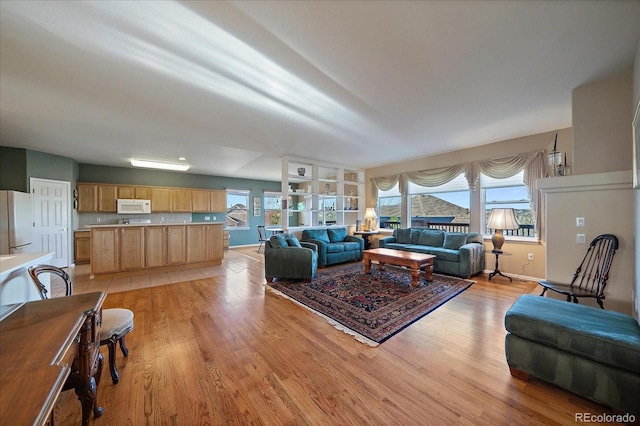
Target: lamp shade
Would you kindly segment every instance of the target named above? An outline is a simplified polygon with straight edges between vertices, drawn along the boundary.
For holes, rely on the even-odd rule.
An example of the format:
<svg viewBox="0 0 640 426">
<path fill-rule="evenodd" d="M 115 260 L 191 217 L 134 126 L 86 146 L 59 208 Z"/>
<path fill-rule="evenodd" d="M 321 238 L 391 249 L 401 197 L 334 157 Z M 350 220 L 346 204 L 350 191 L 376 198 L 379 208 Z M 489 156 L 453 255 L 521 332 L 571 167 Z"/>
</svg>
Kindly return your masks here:
<svg viewBox="0 0 640 426">
<path fill-rule="evenodd" d="M 519 224 L 515 216 L 514 208 L 493 208 L 491 211 L 487 226 L 488 228 L 496 230 L 492 238 L 492 242 L 494 247 L 493 252 L 501 252 L 504 241 L 504 237 L 501 230 L 512 229 L 514 230 L 519 228 Z"/>
<path fill-rule="evenodd" d="M 519 228 L 519 224 L 515 216 L 514 208 L 495 208 L 491 210 L 491 211 L 487 225 L 487 228 L 497 230 L 513 230 Z"/>
<path fill-rule="evenodd" d="M 371 231 L 372 231 L 376 230 L 377 226 L 377 215 L 375 209 L 376 208 L 371 207 L 370 208 L 366 208 L 364 217 L 366 230 Z"/>
</svg>

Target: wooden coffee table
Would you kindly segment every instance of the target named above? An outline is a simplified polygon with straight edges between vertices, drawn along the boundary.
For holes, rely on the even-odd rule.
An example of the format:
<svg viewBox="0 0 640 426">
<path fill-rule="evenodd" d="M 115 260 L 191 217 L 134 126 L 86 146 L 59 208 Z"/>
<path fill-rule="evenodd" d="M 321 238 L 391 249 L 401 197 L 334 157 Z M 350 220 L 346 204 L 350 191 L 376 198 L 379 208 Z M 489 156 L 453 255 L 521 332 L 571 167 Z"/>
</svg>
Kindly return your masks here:
<svg viewBox="0 0 640 426">
<path fill-rule="evenodd" d="M 365 273 L 370 273 L 371 267 L 371 262 L 375 260 L 379 262 L 379 269 L 384 270 L 385 264 L 410 267 L 412 273 L 412 286 L 417 288 L 420 269 L 424 268 L 426 281 L 432 281 L 433 268 L 435 256 L 433 255 L 382 248 L 377 248 L 364 251 L 364 257 Z"/>
</svg>

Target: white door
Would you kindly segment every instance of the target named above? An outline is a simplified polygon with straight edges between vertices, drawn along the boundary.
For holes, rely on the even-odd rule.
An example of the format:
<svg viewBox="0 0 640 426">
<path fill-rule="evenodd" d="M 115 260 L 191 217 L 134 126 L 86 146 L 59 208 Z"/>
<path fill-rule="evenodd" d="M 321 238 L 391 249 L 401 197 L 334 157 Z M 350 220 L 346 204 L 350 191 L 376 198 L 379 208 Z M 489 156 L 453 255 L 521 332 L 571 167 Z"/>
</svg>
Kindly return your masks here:
<svg viewBox="0 0 640 426">
<path fill-rule="evenodd" d="M 69 228 L 70 218 L 70 182 L 31 178 L 30 185 L 33 198 L 34 239 L 33 243 L 35 252 L 53 252 L 52 265 L 60 267 L 68 267 L 70 263 L 70 237 L 71 233 Z"/>
</svg>

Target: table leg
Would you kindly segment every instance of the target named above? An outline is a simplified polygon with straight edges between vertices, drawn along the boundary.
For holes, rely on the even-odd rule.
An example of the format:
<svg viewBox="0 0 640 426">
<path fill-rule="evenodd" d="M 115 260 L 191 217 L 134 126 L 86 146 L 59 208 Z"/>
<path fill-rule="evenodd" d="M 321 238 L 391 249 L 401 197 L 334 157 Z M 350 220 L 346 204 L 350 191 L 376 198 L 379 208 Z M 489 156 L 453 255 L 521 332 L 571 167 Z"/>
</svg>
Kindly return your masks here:
<svg viewBox="0 0 640 426">
<path fill-rule="evenodd" d="M 381 261 L 379 261 L 379 269 L 380 271 L 384 271 L 385 269 L 385 263 L 384 263 Z"/>
<path fill-rule="evenodd" d="M 412 273 L 412 281 L 411 285 L 414 287 L 418 287 L 418 280 L 420 272 L 419 268 L 415 268 L 414 270 L 413 267 L 411 271 Z"/>
<path fill-rule="evenodd" d="M 367 256 L 365 255 L 363 262 L 364 262 L 365 269 L 365 273 L 370 273 L 371 265 L 371 259 Z"/>
<path fill-rule="evenodd" d="M 498 258 L 499 260 L 499 255 L 496 254 L 495 267 L 494 271 L 489 274 L 489 281 L 491 281 L 491 280 L 494 276 L 499 275 L 503 277 L 508 278 L 512 283 L 512 278 L 501 273 L 499 269 L 499 265 Z"/>
<path fill-rule="evenodd" d="M 433 281 L 433 260 L 431 260 L 425 265 L 424 266 L 425 280 L 428 281 Z"/>
</svg>

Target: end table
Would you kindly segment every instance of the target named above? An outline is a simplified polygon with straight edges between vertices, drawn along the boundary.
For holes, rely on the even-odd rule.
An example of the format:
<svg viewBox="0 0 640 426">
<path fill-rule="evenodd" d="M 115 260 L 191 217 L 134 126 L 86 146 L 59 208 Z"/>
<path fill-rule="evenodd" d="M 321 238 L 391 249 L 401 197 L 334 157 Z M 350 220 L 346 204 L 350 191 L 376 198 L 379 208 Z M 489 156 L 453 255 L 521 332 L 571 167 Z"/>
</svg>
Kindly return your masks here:
<svg viewBox="0 0 640 426">
<path fill-rule="evenodd" d="M 501 273 L 499 269 L 499 256 L 511 256 L 511 253 L 501 251 L 489 250 L 491 251 L 486 251 L 486 253 L 490 253 L 495 255 L 495 267 L 494 271 L 489 274 L 489 280 L 490 282 L 492 278 L 497 275 L 507 278 L 512 282 L 512 278 Z"/>
</svg>

